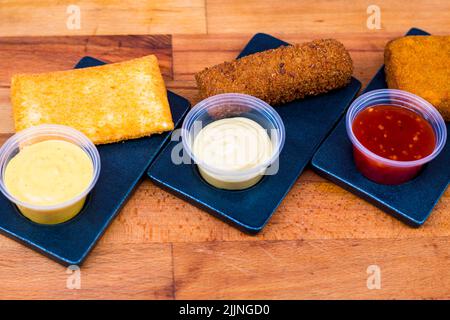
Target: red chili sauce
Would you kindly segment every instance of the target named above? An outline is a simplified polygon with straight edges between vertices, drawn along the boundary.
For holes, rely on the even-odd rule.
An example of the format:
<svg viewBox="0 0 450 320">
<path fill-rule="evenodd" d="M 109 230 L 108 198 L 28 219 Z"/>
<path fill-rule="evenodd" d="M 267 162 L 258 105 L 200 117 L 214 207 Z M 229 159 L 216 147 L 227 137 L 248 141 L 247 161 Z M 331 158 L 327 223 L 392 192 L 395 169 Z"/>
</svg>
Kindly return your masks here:
<svg viewBox="0 0 450 320">
<path fill-rule="evenodd" d="M 376 105 L 368 108 L 360 112 L 355 118 L 352 125 L 353 132 L 358 141 L 366 148 L 377 155 L 387 159 L 398 161 L 412 161 L 421 159 L 431 154 L 435 148 L 436 140 L 434 132 L 430 123 L 420 115 L 408 109 L 396 106 L 388 105 Z M 355 147 L 354 152 L 356 164 L 358 168 L 366 177 L 380 183 L 387 184 L 398 184 L 407 181 L 416 175 L 422 166 L 406 167 L 391 166 L 376 160 L 370 157 Z"/>
</svg>

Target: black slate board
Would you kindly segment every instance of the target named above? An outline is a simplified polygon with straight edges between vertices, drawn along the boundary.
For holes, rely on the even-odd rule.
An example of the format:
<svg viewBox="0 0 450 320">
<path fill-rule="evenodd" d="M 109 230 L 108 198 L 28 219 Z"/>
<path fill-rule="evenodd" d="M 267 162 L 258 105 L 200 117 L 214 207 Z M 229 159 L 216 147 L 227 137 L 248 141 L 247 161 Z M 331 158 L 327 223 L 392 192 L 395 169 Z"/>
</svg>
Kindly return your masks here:
<svg viewBox="0 0 450 320">
<path fill-rule="evenodd" d="M 221 190 L 211 186 L 202 180 L 195 166 L 186 164 L 176 165 L 171 160 L 172 149 L 180 142 L 174 141 L 169 143 L 154 162 L 148 171 L 148 175 L 152 181 L 165 189 L 248 233 L 257 233 L 263 228 L 293 185 L 298 177 L 310 161 L 317 148 L 334 126 L 356 95 L 361 85 L 359 81 L 353 78 L 351 82 L 347 87 L 321 95 L 292 102 L 275 108 L 283 120 L 286 130 L 286 139 L 284 148 L 280 156 L 279 171 L 276 175 L 266 176 L 256 185 L 246 190 L 236 191 Z M 259 33 L 254 36 L 241 53 L 238 58 L 257 52 L 279 47 L 288 44 L 267 34 Z"/>
<path fill-rule="evenodd" d="M 15 206 L 4 196 L 0 195 L 0 232 L 25 244 L 64 265 L 80 265 L 89 253 L 128 198 L 146 170 L 170 136 L 170 132 L 159 135 L 111 144 L 98 146 L 101 160 L 101 170 L 98 182 L 89 196 L 84 208 L 76 217 L 69 221 L 58 225 L 42 225 L 34 223 L 20 214 Z M 176 125 L 180 124 L 190 106 L 187 100 L 173 93 L 168 92 L 169 101 L 174 121 Z M 102 61 L 89 57 L 85 57 L 78 62 L 75 68 L 81 68 L 105 64 Z"/>
<path fill-rule="evenodd" d="M 404 184 L 393 186 L 377 184 L 369 180 L 359 173 L 354 163 L 352 153 L 352 145 L 347 135 L 344 117 L 335 129 L 317 151 L 312 161 L 312 166 L 317 173 L 329 179 L 345 189 L 357 195 L 397 218 L 410 225 L 417 227 L 423 224 L 429 216 L 435 205 L 446 189 L 450 179 L 450 144 L 449 139 L 439 156 L 427 165 L 418 177 Z M 364 92 L 387 88 L 384 71 L 383 65 L 368 85 Z M 414 28 L 409 31 L 406 35 L 429 35 L 427 32 Z M 450 131 L 450 124 L 446 123 L 447 131 Z"/>
</svg>

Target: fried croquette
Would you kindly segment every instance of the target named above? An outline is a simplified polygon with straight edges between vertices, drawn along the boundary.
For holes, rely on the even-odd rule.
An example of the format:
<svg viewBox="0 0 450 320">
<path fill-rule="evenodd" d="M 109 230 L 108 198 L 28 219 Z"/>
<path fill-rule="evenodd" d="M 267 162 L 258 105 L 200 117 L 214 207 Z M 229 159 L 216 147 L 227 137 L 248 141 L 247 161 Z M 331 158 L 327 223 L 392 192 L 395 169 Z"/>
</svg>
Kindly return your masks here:
<svg viewBox="0 0 450 320">
<path fill-rule="evenodd" d="M 331 90 L 343 87 L 350 82 L 353 69 L 352 61 L 348 52 L 341 43 L 333 39 L 326 39 L 288 46 L 283 46 L 279 48 L 253 54 L 231 62 L 227 62 L 208 68 L 196 74 L 196 79 L 199 90 L 199 95 L 201 99 L 214 95 L 224 93 L 245 93 L 261 99 L 272 105 L 278 105 L 308 96 L 321 94 Z"/>
<path fill-rule="evenodd" d="M 391 41 L 386 45 L 385 52 L 385 71 L 387 83 L 389 88 L 405 90 L 420 96 L 428 101 L 438 109 L 446 121 L 450 121 L 450 36 L 406 36 Z"/>
</svg>

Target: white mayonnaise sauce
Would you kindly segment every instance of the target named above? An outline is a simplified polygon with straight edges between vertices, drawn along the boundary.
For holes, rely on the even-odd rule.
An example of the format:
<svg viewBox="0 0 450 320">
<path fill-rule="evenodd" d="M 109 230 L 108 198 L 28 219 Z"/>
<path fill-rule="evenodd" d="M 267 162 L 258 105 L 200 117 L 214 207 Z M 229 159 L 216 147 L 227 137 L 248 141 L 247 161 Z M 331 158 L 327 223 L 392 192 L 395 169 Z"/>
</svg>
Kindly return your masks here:
<svg viewBox="0 0 450 320">
<path fill-rule="evenodd" d="M 219 188 L 236 190 L 248 188 L 258 182 L 262 177 L 265 171 L 266 167 L 261 165 L 268 161 L 271 157 L 273 153 L 273 147 L 272 142 L 266 130 L 256 122 L 250 119 L 242 117 L 235 117 L 215 121 L 202 128 L 194 140 L 193 147 L 193 152 L 198 161 L 199 170 L 203 178 L 209 183 Z M 248 171 L 254 169 L 252 173 Z"/>
</svg>

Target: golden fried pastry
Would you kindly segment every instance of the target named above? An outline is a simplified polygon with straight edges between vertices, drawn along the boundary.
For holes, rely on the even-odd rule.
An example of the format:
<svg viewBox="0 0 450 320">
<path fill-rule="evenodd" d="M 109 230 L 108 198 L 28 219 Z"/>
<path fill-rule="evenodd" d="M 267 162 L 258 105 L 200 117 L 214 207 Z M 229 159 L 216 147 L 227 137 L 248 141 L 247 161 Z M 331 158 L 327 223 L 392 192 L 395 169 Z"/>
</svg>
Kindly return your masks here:
<svg viewBox="0 0 450 320">
<path fill-rule="evenodd" d="M 272 105 L 285 103 L 311 95 L 317 95 L 347 85 L 350 81 L 353 69 L 351 58 L 344 46 L 335 39 L 327 39 L 289 46 L 283 46 L 279 48 L 253 54 L 231 62 L 226 62 L 206 69 L 195 75 L 201 99 L 221 93 L 245 93 L 261 99 Z"/>
<path fill-rule="evenodd" d="M 159 67 L 157 59 L 154 55 L 151 55 L 123 62 L 88 68 L 38 74 L 29 74 L 17 75 L 13 77 L 11 87 L 11 96 L 16 131 L 40 124 L 58 124 L 70 126 L 83 132 L 96 144 L 103 144 L 141 137 L 170 130 L 174 127 L 164 82 Z"/>
<path fill-rule="evenodd" d="M 385 70 L 387 83 L 389 88 L 405 90 L 420 96 L 428 101 L 436 107 L 441 113 L 445 120 L 450 121 L 450 36 L 406 36 L 390 41 L 385 48 Z"/>
</svg>

